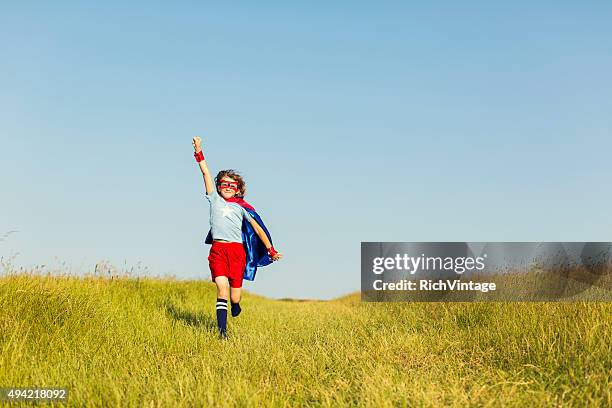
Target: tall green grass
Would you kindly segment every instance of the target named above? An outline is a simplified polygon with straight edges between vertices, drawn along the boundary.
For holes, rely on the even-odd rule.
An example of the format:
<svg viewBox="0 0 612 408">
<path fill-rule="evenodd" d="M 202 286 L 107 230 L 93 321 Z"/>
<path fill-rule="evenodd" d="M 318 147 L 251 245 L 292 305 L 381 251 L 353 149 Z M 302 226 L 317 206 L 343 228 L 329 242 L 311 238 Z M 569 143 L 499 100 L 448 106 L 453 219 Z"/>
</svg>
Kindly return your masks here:
<svg viewBox="0 0 612 408">
<path fill-rule="evenodd" d="M 70 406 L 137 406 L 158 407 L 181 406 L 377 406 L 611 406 L 612 338 L 612 307 L 607 303 L 361 303 L 358 293 L 331 301 L 280 302 L 244 292 L 242 314 L 236 319 L 229 318 L 229 341 L 220 341 L 216 330 L 214 285 L 210 282 L 151 279 L 51 276 L 22 273 L 0 276 L 0 386 L 68 387 Z"/>
</svg>

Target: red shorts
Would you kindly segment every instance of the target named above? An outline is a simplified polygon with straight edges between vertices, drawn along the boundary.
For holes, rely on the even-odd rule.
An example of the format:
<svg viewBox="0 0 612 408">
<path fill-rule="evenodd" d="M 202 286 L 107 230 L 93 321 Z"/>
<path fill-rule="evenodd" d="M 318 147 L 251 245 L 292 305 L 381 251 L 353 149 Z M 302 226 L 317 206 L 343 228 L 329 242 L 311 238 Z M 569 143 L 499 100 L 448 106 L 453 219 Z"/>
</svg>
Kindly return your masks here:
<svg viewBox="0 0 612 408">
<path fill-rule="evenodd" d="M 223 242 L 213 241 L 213 243 L 208 258 L 213 282 L 217 276 L 226 276 L 229 281 L 230 287 L 239 288 L 242 286 L 243 279 L 246 262 L 246 253 L 242 243 L 234 242 Z"/>
</svg>

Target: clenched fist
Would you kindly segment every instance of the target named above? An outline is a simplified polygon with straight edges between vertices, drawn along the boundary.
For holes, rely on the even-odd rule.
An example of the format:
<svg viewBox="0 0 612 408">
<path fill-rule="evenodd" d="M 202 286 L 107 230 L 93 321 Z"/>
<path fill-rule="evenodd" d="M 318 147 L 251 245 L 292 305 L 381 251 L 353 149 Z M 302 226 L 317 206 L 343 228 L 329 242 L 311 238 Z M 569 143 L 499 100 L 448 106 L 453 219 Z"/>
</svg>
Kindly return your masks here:
<svg viewBox="0 0 612 408">
<path fill-rule="evenodd" d="M 193 138 L 192 142 L 194 149 L 194 150 L 197 154 L 200 150 L 201 152 L 201 138 L 196 136 L 196 137 Z"/>
</svg>

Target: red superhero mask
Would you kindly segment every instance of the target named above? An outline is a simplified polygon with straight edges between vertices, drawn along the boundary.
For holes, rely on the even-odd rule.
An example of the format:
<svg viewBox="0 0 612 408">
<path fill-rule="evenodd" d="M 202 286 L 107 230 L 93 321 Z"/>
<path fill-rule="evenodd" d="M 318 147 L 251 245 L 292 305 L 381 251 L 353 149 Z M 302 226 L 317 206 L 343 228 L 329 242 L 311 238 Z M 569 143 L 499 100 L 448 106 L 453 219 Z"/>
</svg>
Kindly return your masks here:
<svg viewBox="0 0 612 408">
<path fill-rule="evenodd" d="M 225 188 L 234 189 L 232 190 L 238 191 L 238 184 L 235 182 L 233 182 L 221 181 L 219 185 L 220 185 L 221 188 Z"/>
</svg>

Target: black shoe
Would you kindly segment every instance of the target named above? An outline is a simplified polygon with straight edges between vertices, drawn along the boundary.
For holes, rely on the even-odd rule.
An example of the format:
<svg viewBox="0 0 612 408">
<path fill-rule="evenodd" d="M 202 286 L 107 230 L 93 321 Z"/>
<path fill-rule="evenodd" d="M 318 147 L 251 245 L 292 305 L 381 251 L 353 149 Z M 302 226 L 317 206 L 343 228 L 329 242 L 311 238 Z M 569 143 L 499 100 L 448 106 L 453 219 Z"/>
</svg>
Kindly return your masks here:
<svg viewBox="0 0 612 408">
<path fill-rule="evenodd" d="M 227 332 L 226 331 L 222 331 L 221 333 L 220 331 L 220 337 L 219 335 L 220 340 L 227 340 L 228 338 Z"/>
</svg>

